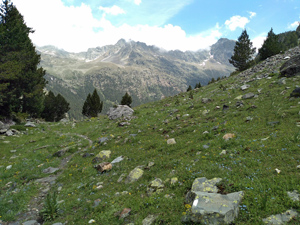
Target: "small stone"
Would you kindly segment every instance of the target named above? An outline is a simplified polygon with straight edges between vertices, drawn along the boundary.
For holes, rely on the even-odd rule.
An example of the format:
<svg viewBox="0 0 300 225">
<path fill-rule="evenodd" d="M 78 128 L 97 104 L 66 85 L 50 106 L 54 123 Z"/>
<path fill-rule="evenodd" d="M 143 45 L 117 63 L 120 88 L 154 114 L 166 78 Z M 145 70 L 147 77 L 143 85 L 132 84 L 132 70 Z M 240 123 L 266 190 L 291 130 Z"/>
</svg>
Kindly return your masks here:
<svg viewBox="0 0 300 225">
<path fill-rule="evenodd" d="M 300 169 L 300 165 L 299 165 L 295 168 Z"/>
<path fill-rule="evenodd" d="M 219 154 L 222 155 L 226 155 L 227 151 L 226 153 L 226 150 L 221 150 L 223 151 Z"/>
<path fill-rule="evenodd" d="M 228 133 L 224 135 L 223 138 L 223 139 L 227 141 L 228 140 L 235 137 L 235 134 L 231 133 Z"/>
<path fill-rule="evenodd" d="M 167 142 L 168 145 L 175 144 L 176 144 L 176 142 L 174 138 L 170 139 L 168 139 Z"/>
<path fill-rule="evenodd" d="M 96 199 L 95 201 L 94 199 L 94 203 L 93 207 L 95 207 L 99 206 L 99 205 L 101 201 L 101 199 Z"/>
<path fill-rule="evenodd" d="M 209 132 L 208 131 L 204 131 L 203 134 L 209 134 Z"/>
<path fill-rule="evenodd" d="M 61 185 L 60 188 L 59 186 L 57 190 L 59 191 L 63 190 L 62 189 Z"/>
<path fill-rule="evenodd" d="M 210 147 L 207 145 L 203 145 L 204 150 L 205 149 L 208 149 Z"/>
<path fill-rule="evenodd" d="M 175 185 L 178 181 L 178 178 L 176 177 L 172 178 L 171 179 L 171 185 Z"/>
<path fill-rule="evenodd" d="M 6 167 L 6 170 L 10 170 L 12 167 L 12 165 L 10 165 Z"/>
<path fill-rule="evenodd" d="M 288 195 L 292 201 L 299 202 L 300 200 L 299 196 L 300 198 L 300 196 L 297 190 L 292 191 L 294 192 L 287 192 Z"/>
<path fill-rule="evenodd" d="M 97 222 L 93 219 L 90 219 L 92 220 L 89 220 L 88 224 L 89 222 L 89 224 Z"/>
<path fill-rule="evenodd" d="M 150 225 L 154 223 L 157 217 L 158 216 L 153 215 L 149 215 L 142 221 L 142 225 Z"/>
<path fill-rule="evenodd" d="M 123 219 L 129 216 L 129 215 L 131 211 L 131 209 L 129 208 L 124 208 L 121 213 L 119 219 Z"/>
<path fill-rule="evenodd" d="M 121 173 L 121 175 L 117 181 L 118 183 L 122 182 L 122 181 L 126 176 L 127 175 L 123 173 L 122 175 Z"/>
</svg>

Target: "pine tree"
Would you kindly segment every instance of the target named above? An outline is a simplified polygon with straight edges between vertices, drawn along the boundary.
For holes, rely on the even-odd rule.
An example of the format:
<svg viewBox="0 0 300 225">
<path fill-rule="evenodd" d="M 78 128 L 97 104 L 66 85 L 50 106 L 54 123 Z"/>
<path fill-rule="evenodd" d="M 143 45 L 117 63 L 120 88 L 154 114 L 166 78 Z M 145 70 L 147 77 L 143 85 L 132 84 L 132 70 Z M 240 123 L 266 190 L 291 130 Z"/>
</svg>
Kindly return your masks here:
<svg viewBox="0 0 300 225">
<path fill-rule="evenodd" d="M 103 105 L 103 102 L 100 101 L 100 98 L 98 94 L 96 89 L 95 89 L 91 97 L 91 110 L 90 115 L 93 117 L 97 117 L 99 112 L 100 113 L 101 113 Z"/>
<path fill-rule="evenodd" d="M 198 83 L 196 83 L 195 88 L 196 89 L 197 88 L 201 88 L 202 86 L 200 82 Z"/>
<path fill-rule="evenodd" d="M 246 30 L 244 30 L 241 35 L 238 39 L 234 48 L 234 53 L 230 60 L 229 58 L 229 63 L 236 67 L 238 71 L 242 71 L 246 70 L 250 65 L 251 60 L 252 62 L 252 57 L 255 52 L 255 48 L 252 47 L 252 43 L 250 40 Z"/>
<path fill-rule="evenodd" d="M 131 107 L 132 99 L 132 98 L 126 91 L 126 94 L 122 97 L 121 104 L 122 105 L 126 105 L 130 107 Z"/>
<path fill-rule="evenodd" d="M 39 116 L 43 109 L 43 102 L 44 98 L 43 89 L 47 83 L 44 78 L 45 72 L 42 68 L 38 68 L 38 64 L 40 63 L 40 55 L 37 54 L 33 45 L 29 37 L 29 34 L 34 32 L 31 28 L 27 27 L 22 16 L 14 5 L 8 0 L 4 0 L 0 8 L 0 115 L 3 116 L 10 117 L 13 112 L 20 112 L 27 113 L 35 117 Z"/>
<path fill-rule="evenodd" d="M 274 33 L 272 27 L 271 29 L 268 33 L 267 39 L 264 42 L 262 46 L 259 50 L 259 52 L 260 60 L 264 60 L 269 57 L 277 54 L 280 53 L 280 44 L 278 40 L 278 36 Z"/>
<path fill-rule="evenodd" d="M 82 113 L 84 116 L 91 117 L 97 117 L 99 112 L 100 113 L 101 113 L 103 106 L 103 102 L 101 101 L 96 89 L 95 89 L 92 95 L 90 94 L 89 93 L 85 101 L 82 109 Z"/>
<path fill-rule="evenodd" d="M 42 113 L 42 117 L 45 118 L 46 121 L 55 122 L 55 121 L 59 121 L 65 117 L 65 113 L 67 113 L 70 109 L 69 104 L 65 99 L 64 97 L 59 94 L 56 97 L 52 91 L 48 91 L 50 92 L 45 96 L 44 105 L 44 110 Z"/>
<path fill-rule="evenodd" d="M 187 92 L 191 91 L 192 89 L 191 85 L 190 84 L 187 90 Z"/>
</svg>

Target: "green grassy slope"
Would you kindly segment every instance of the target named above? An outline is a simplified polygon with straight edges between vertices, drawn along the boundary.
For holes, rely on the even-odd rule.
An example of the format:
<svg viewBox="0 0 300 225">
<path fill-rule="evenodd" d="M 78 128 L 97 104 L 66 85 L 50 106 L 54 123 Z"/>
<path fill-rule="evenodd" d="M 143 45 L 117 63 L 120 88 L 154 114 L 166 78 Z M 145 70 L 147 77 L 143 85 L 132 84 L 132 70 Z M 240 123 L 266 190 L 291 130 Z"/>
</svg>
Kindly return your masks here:
<svg viewBox="0 0 300 225">
<path fill-rule="evenodd" d="M 72 146 L 64 157 L 73 155 L 49 192 L 57 191 L 58 187 L 63 187 L 58 194 L 59 206 L 61 214 L 54 221 L 43 223 L 48 224 L 68 221 L 68 224 L 87 224 L 92 218 L 96 224 L 141 224 L 142 220 L 150 214 L 158 215 L 157 224 L 181 224 L 181 216 L 187 213 L 189 206 L 184 204 L 184 198 L 196 177 L 219 178 L 224 179 L 222 184 L 225 192 L 244 191 L 245 195 L 235 224 L 263 224 L 261 219 L 294 208 L 299 212 L 300 203 L 292 202 L 287 195 L 287 191 L 300 190 L 299 176 L 300 155 L 299 110 L 299 99 L 290 99 L 290 93 L 300 81 L 300 76 L 286 79 L 286 84 L 279 84 L 279 74 L 273 74 L 273 67 L 271 71 L 266 70 L 262 73 L 252 74 L 249 80 L 263 74 L 269 74 L 268 78 L 256 79 L 248 83 L 251 87 L 243 92 L 240 87 L 244 82 L 239 75 L 231 76 L 209 85 L 193 91 L 193 99 L 189 98 L 191 93 L 181 93 L 176 96 L 139 106 L 135 108 L 135 118 L 128 122 L 131 124 L 124 127 L 117 126 L 119 121 L 112 121 L 103 116 L 76 123 L 44 123 L 28 130 L 18 137 L 7 137 L 0 141 L 0 219 L 7 221 L 18 218 L 17 213 L 26 209 L 29 199 L 38 193 L 40 186 L 32 182 L 36 179 L 48 176 L 40 171 L 46 168 L 59 166 L 62 158 L 53 157 L 52 154 L 67 146 Z M 111 171 L 101 174 L 93 168 L 92 157 L 82 158 L 85 152 L 97 154 L 103 150 L 110 150 L 112 154 L 108 162 L 121 155 L 127 158 L 114 166 Z M 130 184 L 116 182 L 123 173 L 127 174 L 137 166 L 146 166 L 150 162 L 156 163 L 149 169 L 145 169 L 142 178 Z M 156 178 L 161 178 L 165 183 L 164 191 L 158 195 L 147 196 L 147 185 Z M 131 214 L 125 219 L 119 219 L 118 215 L 125 208 L 131 208 Z M 258 95 L 254 98 L 238 100 L 237 97 L 251 92 Z M 107 145 L 98 145 L 97 140 L 101 137 L 108 137 Z M 222 137 L 227 133 L 235 133 L 235 138 L 225 141 Z M 75 134 L 85 135 L 94 142 L 91 147 L 87 141 Z M 170 178 L 177 177 L 179 182 L 174 185 L 170 185 Z M 167 145 L 168 138 L 175 138 L 177 144 Z M 300 218 L 296 219 L 289 224 L 300 224 Z M 202 98 L 211 98 L 211 102 L 203 103 Z M 100 199 L 99 205 L 94 207 L 95 199 Z M 229 106 L 228 110 L 222 111 L 223 104 Z M 6 170 L 7 165 L 12 165 L 11 170 Z M 226 155 L 219 154 L 226 149 Z M 9 187 L 9 181 L 16 185 Z M 125 194 L 115 195 L 125 190 Z M 173 198 L 164 197 L 167 193 Z M 282 170 L 279 174 L 274 169 Z M 104 188 L 96 189 L 101 184 Z M 242 106 L 236 102 L 244 102 Z M 13 154 L 10 150 L 18 150 Z M 130 134 L 136 134 L 135 138 Z"/>
</svg>

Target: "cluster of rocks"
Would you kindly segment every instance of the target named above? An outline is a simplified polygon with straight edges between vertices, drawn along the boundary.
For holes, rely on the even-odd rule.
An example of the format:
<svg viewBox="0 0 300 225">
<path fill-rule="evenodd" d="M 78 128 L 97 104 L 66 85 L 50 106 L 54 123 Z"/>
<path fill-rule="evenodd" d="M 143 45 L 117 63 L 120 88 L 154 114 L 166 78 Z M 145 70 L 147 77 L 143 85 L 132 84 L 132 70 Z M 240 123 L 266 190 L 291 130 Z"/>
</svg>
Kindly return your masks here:
<svg viewBox="0 0 300 225">
<path fill-rule="evenodd" d="M 0 121 L 0 135 L 11 136 L 19 135 L 20 133 L 21 132 L 15 129 L 11 129 L 10 127 L 16 124 L 14 123 L 16 122 L 10 121 L 9 121 L 5 123 L 4 123 Z M 23 126 L 28 127 L 36 127 L 36 126 L 33 122 L 29 121 L 27 121 L 27 123 Z"/>
<path fill-rule="evenodd" d="M 115 107 L 111 107 L 107 113 L 107 117 L 108 115 L 109 119 L 114 120 L 122 117 L 126 119 L 126 118 L 129 119 L 131 118 L 134 112 L 135 111 L 128 106 L 126 105 L 119 105 Z"/>
</svg>

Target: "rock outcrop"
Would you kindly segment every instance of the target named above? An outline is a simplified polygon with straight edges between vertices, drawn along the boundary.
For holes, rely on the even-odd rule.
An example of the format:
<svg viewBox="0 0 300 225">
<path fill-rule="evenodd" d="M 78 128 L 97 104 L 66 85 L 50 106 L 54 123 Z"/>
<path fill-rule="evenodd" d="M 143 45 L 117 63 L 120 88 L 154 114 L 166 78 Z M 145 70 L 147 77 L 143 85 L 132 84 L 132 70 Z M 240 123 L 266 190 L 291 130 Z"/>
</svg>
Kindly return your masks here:
<svg viewBox="0 0 300 225">
<path fill-rule="evenodd" d="M 112 120 L 117 119 L 123 117 L 127 118 L 133 115 L 134 112 L 135 111 L 128 106 L 126 105 L 118 105 L 116 108 L 112 107 L 111 107 L 107 113 L 107 116 Z"/>
</svg>

